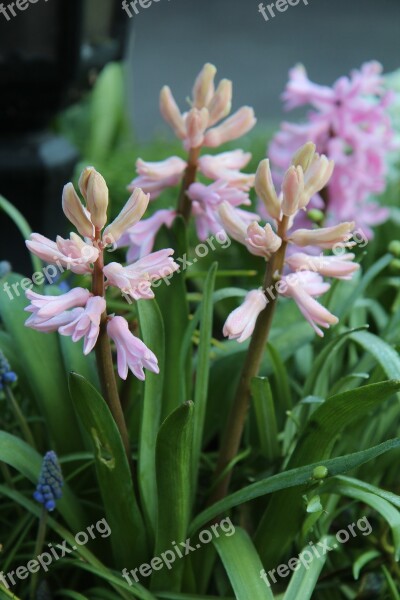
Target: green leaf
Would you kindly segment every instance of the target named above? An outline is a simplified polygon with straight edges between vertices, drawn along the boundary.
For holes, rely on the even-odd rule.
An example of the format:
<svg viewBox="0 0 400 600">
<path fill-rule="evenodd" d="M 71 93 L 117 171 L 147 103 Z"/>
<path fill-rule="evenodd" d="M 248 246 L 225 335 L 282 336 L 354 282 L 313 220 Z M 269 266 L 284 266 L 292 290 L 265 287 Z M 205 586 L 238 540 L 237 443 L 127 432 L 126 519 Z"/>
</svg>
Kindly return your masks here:
<svg viewBox="0 0 400 600">
<path fill-rule="evenodd" d="M 165 346 L 164 325 L 156 300 L 141 300 L 136 303 L 138 312 L 141 335 L 144 343 L 157 355 L 160 373 L 147 372 L 144 387 L 144 394 L 142 404 L 141 423 L 139 441 L 138 466 L 139 490 L 144 513 L 149 531 L 154 537 L 157 518 L 157 495 L 156 464 L 156 441 L 160 423 L 164 374 L 165 370 Z"/>
<path fill-rule="evenodd" d="M 72 372 L 69 382 L 71 395 L 77 414 L 90 437 L 94 449 L 96 470 L 107 519 L 113 533 L 111 538 L 116 564 L 122 568 L 131 565 L 141 564 L 147 557 L 147 541 L 142 518 L 137 503 L 128 462 L 119 432 L 108 406 L 98 391 L 82 377 Z"/>
<path fill-rule="evenodd" d="M 302 553 L 307 552 L 311 554 L 312 558 L 311 562 L 306 565 L 306 561 L 300 563 L 300 567 L 294 572 L 286 592 L 282 600 L 310 600 L 315 589 L 319 576 L 326 561 L 327 557 L 326 553 L 321 556 L 316 557 L 313 553 L 311 546 L 306 546 L 302 551 Z M 321 540 L 322 544 L 329 543 L 332 537 L 328 536 Z"/>
<path fill-rule="evenodd" d="M 388 523 L 392 531 L 395 548 L 395 558 L 398 562 L 400 554 L 400 512 L 389 502 L 383 498 L 378 496 L 373 493 L 367 492 L 358 487 L 338 481 L 330 483 L 333 493 L 349 497 L 369 506 L 378 512 Z"/>
<path fill-rule="evenodd" d="M 274 370 L 276 387 L 280 406 L 286 411 L 292 409 L 292 401 L 288 374 L 280 355 L 273 344 L 268 343 L 267 350 Z"/>
<path fill-rule="evenodd" d="M 189 309 L 186 297 L 185 273 L 181 271 L 173 274 L 167 282 L 161 281 L 159 286 L 155 291 L 157 301 L 164 321 L 166 342 L 165 351 L 165 367 L 162 418 L 166 418 L 171 412 L 190 397 L 182 398 L 181 393 L 183 388 L 188 389 L 188 384 L 183 385 L 182 380 L 189 383 L 191 372 L 191 349 L 187 354 L 184 369 L 177 369 L 182 345 L 185 335 L 186 328 L 189 321 Z M 171 247 L 175 249 L 174 260 L 187 258 L 187 247 L 186 228 L 182 218 L 177 218 L 172 228 L 168 230 L 164 227 L 159 232 L 156 242 L 156 249 Z"/>
<path fill-rule="evenodd" d="M 371 354 L 382 367 L 384 371 L 390 379 L 400 379 L 400 358 L 397 352 L 388 344 L 377 336 L 366 331 L 362 331 L 351 334 L 351 339 L 358 343 L 363 349 Z"/>
<path fill-rule="evenodd" d="M 288 464 L 289 469 L 316 462 L 330 456 L 335 442 L 343 429 L 366 416 L 368 412 L 377 407 L 394 394 L 400 389 L 400 381 L 388 381 L 366 386 L 339 394 L 330 398 L 314 412 L 302 433 Z M 302 488 L 277 494 L 272 498 L 262 519 L 256 536 L 257 544 L 262 554 L 264 565 L 273 565 L 282 555 L 297 533 L 301 528 L 301 522 L 304 517 L 303 496 Z"/>
<path fill-rule="evenodd" d="M 23 238 L 26 240 L 30 237 L 32 231 L 28 223 L 21 213 L 9 202 L 5 198 L 0 195 L 0 210 L 6 213 L 18 228 Z M 29 252 L 30 255 L 34 273 L 35 272 L 41 272 L 43 266 L 41 260 L 36 256 Z"/>
<path fill-rule="evenodd" d="M 195 410 L 193 420 L 193 464 L 192 473 L 193 481 L 192 486 L 195 491 L 198 477 L 199 465 L 201 451 L 208 394 L 208 390 L 210 366 L 210 358 L 213 322 L 213 294 L 215 282 L 215 278 L 218 266 L 217 263 L 213 263 L 210 269 L 205 283 L 201 308 L 201 317 L 200 340 L 198 349 L 195 388 L 194 395 Z"/>
<path fill-rule="evenodd" d="M 400 438 L 395 438 L 367 450 L 327 460 L 325 459 L 315 463 L 282 472 L 249 485 L 219 501 L 197 515 L 191 524 L 188 532 L 192 536 L 196 531 L 219 515 L 225 514 L 232 508 L 260 497 L 282 490 L 303 486 L 315 485 L 314 469 L 323 466 L 329 471 L 327 477 L 332 477 L 349 471 L 360 466 L 389 451 L 400 447 Z M 302 492 L 297 490 L 295 495 L 301 497 Z"/>
<path fill-rule="evenodd" d="M 20 283 L 23 277 L 16 274 L 11 274 L 2 280 L 3 285 L 18 285 L 17 289 L 19 296 L 13 289 L 12 300 L 3 288 L 0 292 L 0 315 L 6 330 L 12 337 L 25 377 L 28 381 L 33 392 L 41 414 L 45 420 L 51 445 L 60 455 L 77 451 L 83 447 L 76 419 L 68 392 L 68 385 L 58 341 L 58 335 L 40 333 L 25 326 L 27 314 L 24 310 L 27 304 L 24 293 L 21 288 Z"/>
<path fill-rule="evenodd" d="M 213 542 L 224 565 L 233 589 L 237 600 L 267 600 L 265 599 L 273 600 L 273 595 L 271 590 L 262 580 L 260 576 L 263 566 L 259 557 L 249 536 L 243 529 L 237 527 L 233 536 L 224 536 L 214 539 Z"/>
<path fill-rule="evenodd" d="M 280 450 L 278 440 L 278 433 L 275 409 L 274 402 L 268 378 L 257 377 L 252 380 L 251 385 L 252 396 L 260 442 L 261 450 L 267 459 L 273 462 L 280 456 Z"/>
<path fill-rule="evenodd" d="M 90 120 L 91 124 L 89 141 L 87 149 L 87 154 L 93 162 L 98 162 L 105 161 L 109 156 L 112 150 L 123 121 L 125 97 L 123 67 L 118 63 L 109 63 L 98 76 L 91 100 Z"/>
<path fill-rule="evenodd" d="M 359 576 L 363 567 L 376 558 L 381 556 L 380 552 L 376 550 L 370 550 L 360 555 L 354 562 L 352 568 L 354 580 L 359 580 Z"/>
<path fill-rule="evenodd" d="M 157 526 L 155 556 L 158 556 L 170 548 L 173 541 L 180 542 L 186 540 L 190 513 L 192 493 L 191 484 L 193 418 L 194 406 L 192 402 L 187 402 L 174 411 L 162 424 L 157 440 L 156 461 L 159 512 Z M 171 570 L 163 569 L 154 572 L 151 584 L 152 589 L 169 589 L 173 591 L 180 591 L 181 582 L 184 565 L 184 560 L 177 560 Z"/>
<path fill-rule="evenodd" d="M 43 459 L 39 453 L 24 441 L 4 431 L 0 431 L 0 461 L 4 462 L 15 469 L 25 477 L 32 483 L 32 495 L 35 490 L 38 481 Z M 65 483 L 63 489 L 63 498 L 57 502 L 57 509 L 63 517 L 70 528 L 77 531 L 82 527 L 85 522 L 85 517 L 77 499 L 72 492 L 69 486 Z"/>
</svg>

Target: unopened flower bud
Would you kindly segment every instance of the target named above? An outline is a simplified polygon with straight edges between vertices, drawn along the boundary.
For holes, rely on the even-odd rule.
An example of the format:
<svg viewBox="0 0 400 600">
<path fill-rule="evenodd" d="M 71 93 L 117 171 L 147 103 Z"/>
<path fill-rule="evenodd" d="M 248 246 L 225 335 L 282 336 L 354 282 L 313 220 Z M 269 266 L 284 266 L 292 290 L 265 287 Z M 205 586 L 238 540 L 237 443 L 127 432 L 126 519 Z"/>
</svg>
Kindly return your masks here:
<svg viewBox="0 0 400 600">
<path fill-rule="evenodd" d="M 118 241 L 125 232 L 139 222 L 146 210 L 150 199 L 150 195 L 145 193 L 139 188 L 135 188 L 132 195 L 118 216 L 105 230 L 103 236 L 103 241 L 107 243 L 114 243 Z"/>
<path fill-rule="evenodd" d="M 82 173 L 79 182 L 79 186 L 82 194 L 86 200 L 88 210 L 89 210 L 92 223 L 97 229 L 102 230 L 107 221 L 107 213 L 109 192 L 105 181 L 101 174 L 96 171 L 93 167 L 87 167 Z"/>
<path fill-rule="evenodd" d="M 296 167 L 301 167 L 305 173 L 313 161 L 316 150 L 315 144 L 311 142 L 308 142 L 298 150 L 294 156 L 292 160 L 292 165 Z"/>
<path fill-rule="evenodd" d="M 265 295 L 262 290 L 253 290 L 247 294 L 242 305 L 240 306 L 230 314 L 224 326 L 223 331 L 224 336 L 230 339 L 235 339 L 240 343 L 249 338 L 253 333 L 258 316 L 267 307 L 267 300 Z"/>
<path fill-rule="evenodd" d="M 304 176 L 302 168 L 298 166 L 298 167 L 291 166 L 285 174 L 282 186 L 283 197 L 281 206 L 283 214 L 289 217 L 295 215 L 298 211 L 299 206 L 304 192 Z"/>
<path fill-rule="evenodd" d="M 168 86 L 164 86 L 161 91 L 160 96 L 160 110 L 162 115 L 165 120 L 172 128 L 179 139 L 185 139 L 186 135 L 186 129 L 184 119 L 177 105 L 170 89 Z"/>
<path fill-rule="evenodd" d="M 187 150 L 201 147 L 204 141 L 204 134 L 208 124 L 209 114 L 207 109 L 202 107 L 201 111 L 195 108 L 188 113 L 186 120 L 187 137 L 185 141 L 185 146 Z"/>
<path fill-rule="evenodd" d="M 305 177 L 305 193 L 304 197 L 306 203 L 299 207 L 304 208 L 312 197 L 326 186 L 332 175 L 334 168 L 334 161 L 329 159 L 324 155 L 315 154 L 312 162 L 306 172 Z"/>
<path fill-rule="evenodd" d="M 62 198 L 62 207 L 65 215 L 83 237 L 93 238 L 94 234 L 94 227 L 92 222 L 91 222 L 89 213 L 84 207 L 76 192 L 72 183 L 68 183 L 64 188 Z"/>
<path fill-rule="evenodd" d="M 209 120 L 209 128 L 221 120 L 228 116 L 231 110 L 232 104 L 232 81 L 225 79 L 220 82 L 216 91 L 208 107 L 210 115 Z"/>
<path fill-rule="evenodd" d="M 273 183 L 269 160 L 265 158 L 260 164 L 256 173 L 255 188 L 258 195 L 263 201 L 270 216 L 277 220 L 280 219 L 281 208 L 279 200 Z"/>
<path fill-rule="evenodd" d="M 237 139 L 244 135 L 253 128 L 256 123 L 256 119 L 254 115 L 254 110 L 249 107 L 243 107 L 220 125 L 208 131 L 205 137 L 204 145 L 208 147 L 217 147 L 227 142 Z"/>
<path fill-rule="evenodd" d="M 193 90 L 193 106 L 199 109 L 207 107 L 214 94 L 214 80 L 217 70 L 215 66 L 209 63 L 206 63 L 196 79 Z"/>
</svg>

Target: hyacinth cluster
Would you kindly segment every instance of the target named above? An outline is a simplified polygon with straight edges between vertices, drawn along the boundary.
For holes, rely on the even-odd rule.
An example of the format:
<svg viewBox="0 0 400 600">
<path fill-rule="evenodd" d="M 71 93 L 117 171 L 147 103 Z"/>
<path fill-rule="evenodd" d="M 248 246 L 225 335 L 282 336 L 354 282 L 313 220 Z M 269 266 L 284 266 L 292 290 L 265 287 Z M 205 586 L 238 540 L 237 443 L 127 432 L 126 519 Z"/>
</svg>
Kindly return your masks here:
<svg viewBox="0 0 400 600">
<path fill-rule="evenodd" d="M 89 354 L 96 345 L 101 327 L 105 328 L 109 337 L 116 343 L 118 371 L 121 378 L 127 379 L 129 368 L 138 379 L 145 379 L 143 367 L 158 373 L 157 359 L 151 350 L 138 338 L 131 333 L 127 322 L 122 316 L 107 315 L 105 292 L 109 286 L 115 286 L 128 296 L 136 300 L 153 298 L 152 283 L 173 273 L 179 267 L 172 259 L 173 249 L 167 249 L 152 253 L 125 267 L 116 262 L 104 265 L 104 255 L 106 248 L 114 247 L 128 229 L 138 223 L 148 207 L 149 197 L 136 187 L 127 203 L 115 220 L 107 226 L 108 190 L 105 180 L 93 167 L 87 167 L 79 179 L 79 187 L 86 204 L 82 203 L 71 182 L 64 187 L 62 203 L 64 213 L 80 234 L 71 233 L 69 239 L 59 238 L 54 242 L 34 232 L 26 243 L 30 251 L 46 262 L 56 265 L 62 270 L 69 269 L 74 273 L 92 275 L 92 292 L 79 286 L 59 296 L 42 295 L 28 289 L 26 295 L 30 303 L 25 310 L 31 314 L 25 325 L 41 332 L 48 333 L 57 331 L 62 335 L 71 337 L 74 342 L 84 339 L 84 354 Z"/>
<path fill-rule="evenodd" d="M 351 73 L 350 77 L 342 77 L 331 87 L 318 85 L 310 81 L 303 66 L 297 66 L 290 71 L 290 77 L 283 98 L 287 110 L 309 105 L 313 108 L 308 114 L 307 121 L 301 124 L 284 122 L 270 145 L 269 154 L 274 170 L 275 179 L 279 180 L 289 165 L 294 151 L 309 140 L 315 143 L 318 151 L 335 161 L 335 170 L 327 188 L 322 195 L 315 195 L 310 206 L 324 211 L 327 225 L 344 220 L 354 220 L 370 238 L 372 234 L 371 226 L 384 222 L 388 217 L 387 209 L 370 200 L 370 196 L 382 193 L 385 189 L 387 173 L 387 155 L 394 147 L 394 132 L 387 109 L 393 101 L 393 94 L 385 90 L 381 64 L 371 61 Z"/>
<path fill-rule="evenodd" d="M 227 142 L 236 140 L 251 130 L 256 122 L 253 109 L 249 107 L 242 107 L 230 117 L 232 102 L 232 82 L 224 78 L 215 88 L 216 67 L 207 63 L 196 78 L 188 111 L 182 114 L 169 87 L 165 86 L 161 91 L 160 100 L 160 108 L 162 115 L 188 152 L 188 161 L 175 156 L 160 162 L 147 162 L 139 158 L 136 164 L 138 176 L 130 183 L 130 188 L 139 187 L 154 200 L 167 188 L 180 184 L 188 170 L 201 173 L 214 182 L 209 185 L 191 182 L 186 191 L 191 203 L 191 212 L 195 220 L 198 237 L 203 241 L 210 235 L 221 231 L 222 227 L 217 208 L 225 201 L 235 207 L 250 205 L 248 192 L 254 183 L 254 175 L 241 172 L 251 160 L 251 154 L 239 149 L 214 155 L 206 154 L 200 156 L 202 148 L 216 148 Z M 177 214 L 176 210 L 160 210 L 151 217 L 132 227 L 120 241 L 119 246 L 129 246 L 128 261 L 151 251 L 156 233 L 164 225 L 170 228 Z M 241 211 L 244 219 L 248 213 Z"/>
<path fill-rule="evenodd" d="M 9 363 L 1 350 L 0 351 L 0 391 L 3 390 L 6 385 L 9 385 L 17 381 L 17 375 L 12 371 Z"/>
<path fill-rule="evenodd" d="M 349 279 L 360 266 L 352 260 L 356 257 L 351 253 L 327 256 L 322 253 L 318 256 L 307 254 L 309 247 L 319 247 L 322 251 L 332 249 L 338 244 L 343 248 L 350 248 L 356 244 L 351 240 L 355 222 L 344 222 L 331 227 L 302 229 L 295 226 L 300 211 L 307 211 L 312 198 L 328 185 L 334 170 L 334 163 L 325 156 L 317 154 L 315 144 L 307 143 L 292 157 L 292 164 L 284 175 L 281 192 L 278 196 L 274 186 L 268 159 L 261 162 L 256 175 L 256 190 L 273 225 L 269 222 L 263 227 L 256 220 L 249 225 L 239 217 L 228 203 L 223 203 L 219 211 L 225 229 L 231 237 L 243 244 L 251 254 L 262 257 L 268 262 L 268 276 L 262 289 L 253 290 L 248 293 L 243 304 L 229 315 L 224 327 L 224 335 L 242 342 L 251 336 L 260 313 L 265 310 L 271 299 L 275 299 L 275 293 L 294 299 L 303 315 L 319 336 L 324 336 L 320 327 L 328 328 L 339 320 L 315 299 L 329 290 L 330 286 L 322 277 Z M 288 244 L 304 250 L 286 254 Z"/>
<path fill-rule="evenodd" d="M 56 453 L 53 451 L 48 451 L 44 457 L 36 490 L 33 495 L 34 499 L 38 502 L 43 505 L 46 510 L 50 512 L 56 508 L 56 501 L 62 498 L 62 488 L 64 484 L 61 468 Z"/>
</svg>

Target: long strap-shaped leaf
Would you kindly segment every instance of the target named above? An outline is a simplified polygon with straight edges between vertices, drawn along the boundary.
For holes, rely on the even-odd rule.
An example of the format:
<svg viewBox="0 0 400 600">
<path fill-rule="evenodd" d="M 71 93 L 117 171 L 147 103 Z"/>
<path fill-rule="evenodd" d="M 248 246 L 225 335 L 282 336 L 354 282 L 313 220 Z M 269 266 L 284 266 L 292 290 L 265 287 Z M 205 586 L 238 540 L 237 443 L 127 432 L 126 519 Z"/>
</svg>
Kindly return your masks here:
<svg viewBox="0 0 400 600">
<path fill-rule="evenodd" d="M 327 554 L 320 555 L 316 556 L 313 552 L 311 546 L 306 546 L 302 552 L 305 559 L 305 552 L 308 552 L 307 560 L 301 561 L 298 569 L 294 572 L 286 592 L 282 600 L 311 600 L 313 592 L 314 592 L 319 576 L 327 558 Z M 328 536 L 321 540 L 321 543 L 330 545 L 332 537 Z M 308 555 L 312 557 L 310 561 Z"/>
<path fill-rule="evenodd" d="M 117 566 L 121 568 L 132 568 L 144 562 L 148 556 L 147 549 L 147 541 L 142 517 L 138 507 L 129 466 L 120 435 L 111 413 L 105 401 L 95 388 L 82 377 L 76 374 L 71 374 L 69 383 L 71 396 L 77 413 L 83 425 L 90 436 L 94 449 L 96 470 L 105 510 L 107 520 L 112 531 L 111 541 Z"/>
<path fill-rule="evenodd" d="M 263 566 L 255 548 L 248 534 L 242 529 L 237 527 L 235 533 L 231 536 L 222 536 L 214 540 L 214 544 L 223 563 L 233 589 L 237 600 L 273 600 L 274 597 L 271 590 L 264 582 L 261 578 L 261 574 Z"/>
<path fill-rule="evenodd" d="M 344 429 L 367 415 L 369 411 L 377 407 L 394 394 L 400 390 L 400 381 L 395 380 L 370 385 L 336 395 L 330 398 L 313 413 L 300 438 L 294 450 L 288 465 L 288 470 L 307 464 L 323 461 L 330 456 L 335 442 L 338 436 Z M 256 535 L 256 542 L 264 563 L 267 567 L 272 566 L 279 560 L 293 539 L 300 527 L 304 512 L 302 497 L 303 490 L 301 489 L 280 492 L 272 498 L 263 517 Z"/>
<path fill-rule="evenodd" d="M 164 422 L 160 430 L 157 441 L 156 460 L 158 496 L 158 517 L 155 556 L 167 551 L 173 552 L 172 543 L 180 544 L 186 540 L 190 513 L 192 493 L 191 494 L 192 440 L 194 406 L 192 402 L 187 402 L 174 411 Z M 178 555 L 170 571 L 166 568 L 154 572 L 151 584 L 152 589 L 160 590 L 167 589 L 174 591 L 180 591 L 184 562 Z"/>
<path fill-rule="evenodd" d="M 350 471 L 389 451 L 400 447 L 400 438 L 394 438 L 375 447 L 359 452 L 332 459 L 326 459 L 315 463 L 289 470 L 254 483 L 230 495 L 206 509 L 197 516 L 190 525 L 189 534 L 193 534 L 203 526 L 219 515 L 225 514 L 232 508 L 260 497 L 282 490 L 315 483 L 313 476 L 314 468 L 324 466 L 328 470 L 327 478 Z M 295 489 L 296 498 L 301 493 Z"/>
</svg>

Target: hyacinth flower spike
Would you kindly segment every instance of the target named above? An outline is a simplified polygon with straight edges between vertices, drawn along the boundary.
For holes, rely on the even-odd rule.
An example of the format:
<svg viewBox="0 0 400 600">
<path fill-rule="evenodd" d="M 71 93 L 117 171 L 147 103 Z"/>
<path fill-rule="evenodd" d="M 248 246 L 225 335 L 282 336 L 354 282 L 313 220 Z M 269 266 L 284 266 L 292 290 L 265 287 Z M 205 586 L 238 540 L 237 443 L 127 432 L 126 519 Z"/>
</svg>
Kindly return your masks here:
<svg viewBox="0 0 400 600">
<path fill-rule="evenodd" d="M 206 63 L 194 82 L 188 112 L 181 112 L 168 85 L 163 87 L 160 94 L 160 110 L 163 117 L 183 144 L 184 148 L 188 154 L 187 161 L 175 156 L 159 162 L 147 162 L 139 158 L 136 163 L 137 175 L 128 188 L 133 189 L 139 186 L 154 200 L 167 188 L 181 184 L 177 210 L 160 210 L 152 217 L 130 229 L 119 245 L 129 245 L 128 256 L 142 256 L 146 248 L 151 250 L 156 233 L 162 225 L 171 226 L 176 216 L 181 215 L 187 224 L 192 215 L 195 221 L 199 239 L 204 242 L 209 235 L 223 230 L 218 214 L 218 206 L 225 199 L 236 206 L 249 204 L 248 192 L 254 185 L 254 174 L 243 173 L 241 169 L 245 168 L 251 160 L 251 154 L 239 149 L 214 155 L 201 154 L 204 148 L 216 148 L 227 142 L 236 140 L 251 130 L 256 122 L 253 109 L 249 107 L 242 107 L 230 117 L 232 102 L 232 82 L 224 79 L 215 87 L 216 66 Z M 194 187 L 198 171 L 214 182 L 208 191 Z M 144 228 L 148 235 L 143 238 Z M 231 199 L 225 198 L 229 194 Z"/>
<path fill-rule="evenodd" d="M 316 300 L 330 288 L 330 283 L 323 280 L 324 276 L 348 280 L 360 266 L 353 262 L 354 254 L 348 253 L 341 257 L 300 253 L 286 254 L 289 245 L 318 248 L 322 250 L 333 249 L 339 244 L 341 250 L 355 246 L 352 236 L 355 222 L 345 222 L 326 228 L 297 229 L 296 218 L 299 213 L 307 211 L 311 198 L 328 184 L 334 169 L 333 162 L 318 154 L 314 144 L 308 142 L 294 154 L 291 165 L 284 175 L 281 191 L 277 193 L 273 181 L 269 161 L 262 161 L 256 175 L 256 192 L 263 202 L 269 221 L 264 227 L 256 221 L 249 224 L 237 214 L 229 203 L 223 202 L 219 209 L 220 217 L 228 234 L 246 247 L 251 254 L 264 258 L 267 264 L 262 288 L 248 293 L 243 304 L 228 317 L 224 327 L 224 335 L 241 343 L 250 338 L 250 342 L 235 398 L 223 437 L 215 477 L 217 482 L 210 503 L 214 503 L 226 495 L 230 480 L 230 474 L 223 476 L 224 471 L 237 454 L 242 434 L 250 398 L 250 384 L 253 377 L 257 376 L 268 338 L 278 296 L 284 296 L 293 299 L 303 315 L 318 335 L 323 336 L 322 328 L 330 328 L 339 320 Z"/>
<path fill-rule="evenodd" d="M 30 303 L 25 310 L 30 314 L 25 326 L 44 333 L 57 332 L 61 335 L 70 336 L 73 342 L 83 339 L 83 351 L 85 355 L 95 349 L 103 393 L 120 431 L 128 457 L 130 456 L 129 441 L 124 416 L 120 404 L 112 359 L 110 338 L 116 343 L 118 365 L 123 361 L 120 355 L 133 354 L 136 360 L 125 363 L 135 376 L 144 379 L 143 367 L 158 374 L 157 359 L 143 343 L 133 336 L 125 335 L 129 324 L 121 317 L 110 317 L 107 312 L 106 289 L 113 285 L 123 293 L 130 294 L 135 300 L 154 298 L 151 288 L 152 282 L 171 275 L 179 267 L 172 259 L 173 249 L 168 249 L 153 253 L 149 251 L 138 260 L 125 267 L 115 262 L 105 266 L 105 253 L 108 248 L 114 249 L 132 227 L 138 224 L 147 209 L 150 197 L 139 188 L 133 189 L 131 197 L 113 222 L 107 225 L 108 189 L 105 180 L 93 167 L 87 167 L 78 181 L 83 203 L 71 183 L 64 187 L 62 206 L 64 213 L 80 234 L 71 233 L 69 241 L 58 237 L 56 243 L 38 234 L 32 234 L 26 244 L 31 252 L 63 270 L 68 269 L 76 273 L 92 276 L 92 287 L 90 291 L 84 288 L 77 287 L 60 296 L 40 295 L 30 289 L 25 293 Z M 108 324 L 115 318 L 126 325 L 114 332 L 112 326 L 108 337 Z M 125 379 L 128 371 L 119 369 Z"/>
</svg>

